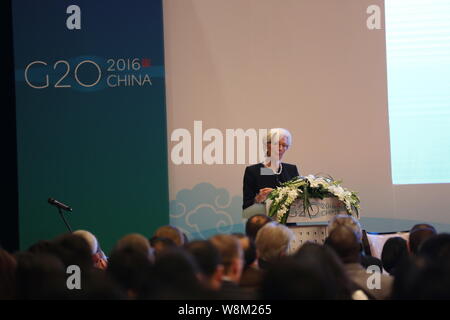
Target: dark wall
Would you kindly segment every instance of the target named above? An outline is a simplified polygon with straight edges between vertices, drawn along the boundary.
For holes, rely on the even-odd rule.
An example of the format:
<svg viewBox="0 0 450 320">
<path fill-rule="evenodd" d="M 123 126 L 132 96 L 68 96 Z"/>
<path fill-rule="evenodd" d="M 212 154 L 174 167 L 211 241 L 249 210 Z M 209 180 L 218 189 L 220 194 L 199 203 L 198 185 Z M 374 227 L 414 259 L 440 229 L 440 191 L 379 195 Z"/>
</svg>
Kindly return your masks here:
<svg viewBox="0 0 450 320">
<path fill-rule="evenodd" d="M 0 245 L 5 249 L 12 252 L 18 250 L 19 246 L 18 223 L 18 198 L 17 175 L 17 159 L 16 136 L 15 105 L 14 66 L 12 41 L 11 0 L 5 0 L 0 2 L 0 20 L 1 25 L 0 29 L 2 42 L 1 49 L 1 70 L 0 74 L 1 80 L 1 114 L 0 118 L 1 123 L 0 127 L 2 140 L 1 150 L 2 158 L 2 167 L 1 172 L 2 182 L 0 224 Z"/>
</svg>

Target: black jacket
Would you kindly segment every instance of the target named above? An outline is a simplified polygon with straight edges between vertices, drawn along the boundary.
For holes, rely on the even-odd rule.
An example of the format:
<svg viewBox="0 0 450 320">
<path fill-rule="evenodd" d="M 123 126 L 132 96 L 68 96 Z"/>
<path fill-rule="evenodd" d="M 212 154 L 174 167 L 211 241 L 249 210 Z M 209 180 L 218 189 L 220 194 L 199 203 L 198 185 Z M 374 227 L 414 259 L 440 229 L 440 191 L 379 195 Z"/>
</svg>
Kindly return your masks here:
<svg viewBox="0 0 450 320">
<path fill-rule="evenodd" d="M 270 188 L 274 188 L 279 187 L 281 183 L 286 182 L 300 175 L 296 166 L 296 165 L 285 163 L 281 163 L 282 169 L 281 174 L 263 175 L 261 173 L 261 168 L 265 168 L 262 162 L 254 165 L 246 167 L 243 182 L 243 209 L 244 209 L 254 204 L 254 200 L 255 196 L 259 193 L 259 190 L 267 187 Z"/>
</svg>

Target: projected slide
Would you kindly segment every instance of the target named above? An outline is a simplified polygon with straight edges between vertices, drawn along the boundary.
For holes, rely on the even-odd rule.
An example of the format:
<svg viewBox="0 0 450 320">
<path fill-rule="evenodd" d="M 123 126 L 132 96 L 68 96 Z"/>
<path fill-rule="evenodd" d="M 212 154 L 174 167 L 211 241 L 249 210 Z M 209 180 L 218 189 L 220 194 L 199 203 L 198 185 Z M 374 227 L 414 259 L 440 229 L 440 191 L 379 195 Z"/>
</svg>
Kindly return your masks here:
<svg viewBox="0 0 450 320">
<path fill-rule="evenodd" d="M 413 184 L 450 183 L 450 0 L 429 0 L 387 1 L 385 4 L 387 56 L 388 93 L 392 173 L 393 184 Z"/>
</svg>

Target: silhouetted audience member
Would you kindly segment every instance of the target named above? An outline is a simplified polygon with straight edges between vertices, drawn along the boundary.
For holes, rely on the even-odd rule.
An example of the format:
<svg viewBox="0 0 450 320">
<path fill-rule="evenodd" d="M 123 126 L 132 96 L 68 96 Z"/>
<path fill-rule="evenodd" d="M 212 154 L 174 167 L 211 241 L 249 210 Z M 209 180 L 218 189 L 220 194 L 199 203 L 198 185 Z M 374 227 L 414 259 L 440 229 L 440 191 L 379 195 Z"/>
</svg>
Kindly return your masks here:
<svg viewBox="0 0 450 320">
<path fill-rule="evenodd" d="M 91 232 L 84 230 L 77 230 L 72 233 L 79 236 L 80 236 L 85 239 L 88 243 L 91 250 L 92 258 L 94 267 L 99 268 L 97 269 L 105 270 L 107 267 L 107 258 L 103 251 L 101 249 L 97 239 Z"/>
<path fill-rule="evenodd" d="M 367 300 L 371 296 L 362 288 L 352 281 L 348 276 L 342 263 L 339 258 L 333 250 L 327 246 L 309 242 L 301 246 L 297 252 L 292 256 L 300 263 L 313 269 L 321 270 L 321 272 L 327 279 L 328 284 L 335 288 L 336 299 L 343 300 L 347 300 L 351 299 L 358 300 Z"/>
<path fill-rule="evenodd" d="M 121 289 L 129 299 L 136 299 L 146 297 L 151 293 L 152 285 L 152 270 L 153 260 L 142 250 L 130 246 L 125 247 L 113 250 L 109 259 L 108 267 L 106 270 L 110 278 L 118 284 Z"/>
<path fill-rule="evenodd" d="M 206 288 L 217 291 L 221 288 L 224 267 L 223 267 L 219 250 L 208 240 L 197 240 L 190 242 L 186 245 L 186 249 L 195 259 L 200 270 L 202 283 L 204 284 Z"/>
<path fill-rule="evenodd" d="M 337 254 L 339 256 L 350 279 L 371 295 L 377 299 L 386 299 L 390 296 L 392 283 L 392 277 L 382 274 L 380 269 L 378 267 L 378 274 L 369 273 L 364 269 L 360 263 L 360 243 L 354 230 L 344 225 L 340 225 L 333 229 L 324 243 L 331 247 Z M 372 279 L 376 282 L 373 284 Z"/>
<path fill-rule="evenodd" d="M 178 228 L 174 226 L 170 225 L 164 225 L 166 226 L 159 227 L 155 232 L 153 236 L 155 237 L 159 237 L 171 239 L 177 246 L 183 246 L 185 241 L 185 237 L 182 231 Z"/>
<path fill-rule="evenodd" d="M 69 275 L 65 273 L 69 271 L 69 267 L 78 267 L 80 271 L 80 279 L 81 289 L 68 290 L 66 282 L 64 284 L 67 299 L 85 299 L 89 300 L 98 299 L 119 299 L 123 297 L 122 293 L 116 285 L 108 281 L 102 269 L 94 268 L 94 263 L 92 255 L 93 250 L 88 240 L 84 237 L 78 234 L 71 233 L 62 235 L 53 240 L 49 252 L 56 256 L 63 263 L 65 271 L 64 277 L 68 279 Z"/>
<path fill-rule="evenodd" d="M 155 259 L 154 249 L 152 248 L 148 239 L 142 235 L 137 233 L 132 233 L 134 234 L 129 234 L 121 238 L 115 245 L 114 250 L 121 250 L 130 248 L 136 251 L 139 251 L 146 256 L 153 263 Z"/>
<path fill-rule="evenodd" d="M 13 256 L 0 248 L 0 299 L 82 299 L 86 300 L 145 299 L 168 299 L 172 300 L 215 299 L 235 300 L 264 299 L 284 300 L 289 299 L 363 300 L 368 299 L 450 299 L 450 234 L 436 234 L 434 227 L 428 224 L 418 224 L 411 229 L 408 242 L 399 237 L 389 238 L 384 245 L 381 256 L 382 260 L 362 255 L 362 231 L 358 221 L 349 215 L 338 215 L 330 221 L 325 245 L 306 243 L 295 253 L 291 252 L 294 236 L 292 230 L 264 215 L 256 215 L 247 220 L 246 234 L 218 234 L 207 240 L 190 241 L 180 229 L 169 225 L 159 228 L 150 241 L 140 234 L 129 234 L 117 241 L 107 265 L 105 256 L 93 234 L 84 230 L 62 235 L 50 241 L 42 240 L 35 243 L 25 252 L 19 252 Z M 80 285 L 74 288 L 70 286 L 69 277 Z M 105 264 L 96 265 L 96 257 L 104 260 Z M 383 268 L 396 278 L 381 274 Z"/>
<path fill-rule="evenodd" d="M 81 280 L 80 284 L 81 286 L 79 290 L 71 290 L 69 297 L 72 300 L 119 300 L 126 299 L 126 295 L 120 288 L 117 283 L 111 280 L 103 269 L 94 268 L 89 271 L 81 273 Z"/>
<path fill-rule="evenodd" d="M 387 240 L 384 245 L 382 250 L 381 259 L 383 264 L 383 268 L 391 275 L 395 275 L 395 270 L 396 268 L 402 260 L 407 258 L 408 254 L 407 241 L 400 237 L 392 237 Z"/>
<path fill-rule="evenodd" d="M 450 260 L 448 256 L 444 256 L 437 262 L 424 257 L 411 256 L 408 261 L 403 261 L 398 267 L 393 287 L 392 299 L 397 300 L 450 300 L 450 274 L 448 270 L 450 270 Z"/>
<path fill-rule="evenodd" d="M 411 289 L 415 295 L 412 299 L 429 300 L 450 300 L 450 261 L 447 256 L 446 260 L 441 260 L 440 263 L 427 263 L 424 268 L 420 270 L 418 275 L 413 281 L 413 286 Z"/>
<path fill-rule="evenodd" d="M 52 252 L 53 249 L 54 251 L 54 243 L 48 240 L 41 240 L 33 244 L 28 248 L 28 252 L 38 254 L 42 253 L 43 254 L 48 254 Z"/>
<path fill-rule="evenodd" d="M 154 249 L 155 258 L 157 258 L 160 254 L 166 250 L 173 249 L 177 248 L 177 246 L 174 242 L 174 241 L 168 238 L 153 236 L 150 240 L 151 247 Z"/>
<path fill-rule="evenodd" d="M 430 237 L 425 241 L 424 241 L 419 250 L 418 255 L 432 262 L 439 264 L 441 261 L 446 262 L 450 256 L 450 234 L 444 233 L 436 235 Z"/>
<path fill-rule="evenodd" d="M 408 257 L 400 261 L 396 268 L 392 289 L 391 299 L 396 300 L 408 300 L 415 299 L 416 293 L 411 291 L 414 285 L 414 281 L 418 277 L 420 270 L 425 264 L 425 260 L 417 257 L 413 255 L 409 255 Z"/>
<path fill-rule="evenodd" d="M 16 280 L 15 276 L 16 272 L 16 266 L 17 264 L 15 258 L 4 249 L 0 248 L 0 300 L 10 300 L 16 298 Z"/>
<path fill-rule="evenodd" d="M 258 264 L 261 269 L 267 269 L 272 264 L 282 257 L 288 255 L 292 249 L 292 243 L 294 239 L 294 234 L 289 228 L 276 222 L 270 222 L 263 226 L 258 232 L 255 243 L 258 256 Z"/>
<path fill-rule="evenodd" d="M 64 234 L 59 236 L 53 240 L 53 244 L 50 248 L 51 252 L 59 258 L 63 263 L 66 268 L 71 265 L 77 265 L 83 271 L 90 271 L 93 267 L 91 249 L 87 241 L 82 237 L 78 235 L 72 234 Z"/>
<path fill-rule="evenodd" d="M 205 289 L 199 280 L 198 275 L 200 272 L 199 268 L 193 256 L 180 247 L 162 252 L 156 261 L 154 267 L 154 285 L 153 294 L 148 298 L 167 300 L 165 299 L 181 300 L 204 299 L 211 298 L 211 291 Z"/>
<path fill-rule="evenodd" d="M 362 240 L 363 234 L 361 226 L 358 220 L 354 217 L 350 215 L 346 214 L 339 214 L 331 219 L 328 225 L 328 233 L 331 233 L 336 227 L 341 226 L 345 226 L 349 228 L 354 231 L 356 237 L 360 247 L 360 263 L 366 270 L 370 266 L 374 265 L 379 266 L 381 271 L 383 270 L 382 262 L 381 259 L 365 254 L 363 248 L 363 244 Z"/>
<path fill-rule="evenodd" d="M 417 255 L 418 252 L 420 248 L 420 246 L 424 241 L 432 236 L 437 234 L 437 233 L 434 227 L 428 224 L 415 224 L 411 229 L 409 233 L 409 237 L 408 244 L 409 249 L 412 254 Z"/>
<path fill-rule="evenodd" d="M 243 234 L 238 233 L 234 235 L 240 240 L 241 244 L 244 251 L 244 268 L 241 277 L 239 285 L 247 290 L 253 290 L 255 293 L 259 289 L 261 285 L 264 272 L 259 268 L 256 249 L 256 245 L 254 241 L 249 237 Z"/>
<path fill-rule="evenodd" d="M 240 279 L 242 274 L 244 263 L 243 250 L 240 242 L 234 235 L 220 234 L 210 238 L 211 243 L 217 248 L 220 253 L 222 262 L 224 268 L 220 293 L 223 299 L 251 299 L 255 297 L 239 287 Z"/>
<path fill-rule="evenodd" d="M 337 298 L 336 288 L 330 285 L 327 278 L 322 274 L 322 270 L 313 268 L 308 265 L 304 265 L 292 257 L 285 257 L 278 260 L 277 263 L 270 266 L 262 283 L 261 294 L 262 299 L 267 300 L 330 300 Z"/>
<path fill-rule="evenodd" d="M 418 293 L 417 299 L 436 300 L 450 300 L 450 234 L 442 233 L 443 234 L 434 235 L 426 239 L 419 247 L 418 255 L 424 262 L 419 274 L 415 279 L 415 285 L 412 290 Z"/>
<path fill-rule="evenodd" d="M 273 221 L 272 218 L 266 215 L 261 214 L 257 214 L 249 218 L 246 223 L 245 228 L 245 233 L 248 237 L 254 241 L 256 240 L 256 236 L 258 231 L 266 224 L 272 221 Z"/>
<path fill-rule="evenodd" d="M 17 266 L 16 273 L 16 280 L 17 298 L 21 300 L 25 300 L 70 299 L 70 292 L 67 287 L 66 280 L 66 268 L 60 259 L 53 255 L 47 254 L 36 254 L 28 252 L 23 252 L 16 255 Z"/>
</svg>

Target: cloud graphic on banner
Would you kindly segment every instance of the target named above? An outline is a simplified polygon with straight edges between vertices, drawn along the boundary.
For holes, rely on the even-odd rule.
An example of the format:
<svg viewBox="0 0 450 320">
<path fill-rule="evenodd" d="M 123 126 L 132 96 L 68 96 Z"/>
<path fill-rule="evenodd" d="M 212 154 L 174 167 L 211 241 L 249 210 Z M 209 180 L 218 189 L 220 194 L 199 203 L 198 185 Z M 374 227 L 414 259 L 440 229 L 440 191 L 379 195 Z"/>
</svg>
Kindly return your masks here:
<svg viewBox="0 0 450 320">
<path fill-rule="evenodd" d="M 192 190 L 184 189 L 179 191 L 176 196 L 176 200 L 170 200 L 170 223 L 178 227 L 184 231 L 190 239 L 206 239 L 215 234 L 220 233 L 226 233 L 243 232 L 244 228 L 242 216 L 242 197 L 235 196 L 231 198 L 228 191 L 223 188 L 217 188 L 208 183 L 199 183 Z"/>
</svg>

